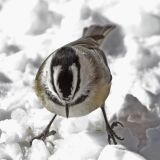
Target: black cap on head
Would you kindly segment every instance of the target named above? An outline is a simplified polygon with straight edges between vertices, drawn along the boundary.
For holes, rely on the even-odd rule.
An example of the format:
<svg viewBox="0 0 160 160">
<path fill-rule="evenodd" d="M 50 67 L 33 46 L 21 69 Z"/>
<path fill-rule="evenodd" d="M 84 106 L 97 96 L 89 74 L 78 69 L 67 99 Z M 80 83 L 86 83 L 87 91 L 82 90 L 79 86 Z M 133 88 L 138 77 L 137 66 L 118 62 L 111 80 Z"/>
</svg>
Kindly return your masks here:
<svg viewBox="0 0 160 160">
<path fill-rule="evenodd" d="M 60 65 L 65 68 L 67 68 L 73 64 L 74 62 L 75 64 L 79 63 L 79 59 L 77 55 L 76 56 L 76 52 L 72 47 L 66 46 L 64 47 L 63 47 L 58 50 L 57 51 L 55 55 L 52 60 L 52 66 L 56 66 Z"/>
</svg>

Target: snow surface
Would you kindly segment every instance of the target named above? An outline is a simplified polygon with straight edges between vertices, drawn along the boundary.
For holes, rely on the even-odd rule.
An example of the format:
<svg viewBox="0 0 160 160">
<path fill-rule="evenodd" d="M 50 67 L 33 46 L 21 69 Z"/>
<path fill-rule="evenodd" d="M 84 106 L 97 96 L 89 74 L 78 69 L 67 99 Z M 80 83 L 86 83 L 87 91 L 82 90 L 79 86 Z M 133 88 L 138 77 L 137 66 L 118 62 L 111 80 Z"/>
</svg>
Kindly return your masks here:
<svg viewBox="0 0 160 160">
<path fill-rule="evenodd" d="M 0 0 L 0 159 L 3 160 L 94 160 L 126 160 L 130 159 L 137 160 L 160 160 L 160 58 L 160 0 L 136 0 L 132 1 L 124 0 L 60 0 L 34 0 L 30 1 L 24 0 Z M 114 23 L 117 27 L 104 42 L 102 46 L 106 53 L 111 71 L 113 76 L 113 81 L 110 95 L 106 102 L 106 106 L 107 114 L 111 122 L 117 120 L 121 121 L 124 125 L 124 128 L 117 128 L 116 132 L 126 139 L 118 144 L 120 145 L 108 145 L 104 121 L 100 108 L 84 117 L 67 119 L 58 116 L 51 128 L 57 131 L 57 135 L 48 137 L 45 143 L 40 140 L 34 140 L 31 148 L 28 141 L 43 130 L 53 115 L 40 104 L 33 90 L 33 82 L 39 66 L 46 57 L 57 48 L 80 37 L 84 27 L 94 24 L 108 24 Z"/>
</svg>

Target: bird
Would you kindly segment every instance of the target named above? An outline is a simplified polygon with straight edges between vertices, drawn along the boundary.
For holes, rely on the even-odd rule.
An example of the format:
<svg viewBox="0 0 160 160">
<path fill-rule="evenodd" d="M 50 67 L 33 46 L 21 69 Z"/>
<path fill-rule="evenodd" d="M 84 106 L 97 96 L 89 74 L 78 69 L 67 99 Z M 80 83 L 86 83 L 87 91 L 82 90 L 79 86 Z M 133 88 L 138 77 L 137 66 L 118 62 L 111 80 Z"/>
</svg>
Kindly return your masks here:
<svg viewBox="0 0 160 160">
<path fill-rule="evenodd" d="M 100 47 L 103 41 L 116 26 L 112 24 L 102 26 L 100 25 L 92 25 L 83 29 L 82 37 L 75 41 L 69 43 L 57 49 L 48 56 L 43 62 L 39 68 L 35 78 L 34 84 L 34 88 L 35 92 L 43 106 L 55 115 L 53 117 L 47 126 L 41 134 L 32 138 L 30 142 L 31 145 L 34 139 L 38 139 L 45 140 L 47 136 L 53 135 L 57 132 L 53 130 L 50 132 L 50 128 L 57 115 L 64 117 L 79 117 L 84 116 L 90 113 L 98 108 L 101 108 L 104 118 L 106 126 L 106 130 L 108 135 L 108 141 L 110 145 L 112 142 L 117 145 L 117 140 L 123 140 L 125 139 L 120 137 L 114 132 L 114 127 L 120 126 L 123 127 L 122 123 L 118 121 L 113 122 L 110 126 L 105 110 L 105 102 L 110 92 L 112 81 L 112 76 L 107 60 L 106 56 L 104 52 Z"/>
</svg>

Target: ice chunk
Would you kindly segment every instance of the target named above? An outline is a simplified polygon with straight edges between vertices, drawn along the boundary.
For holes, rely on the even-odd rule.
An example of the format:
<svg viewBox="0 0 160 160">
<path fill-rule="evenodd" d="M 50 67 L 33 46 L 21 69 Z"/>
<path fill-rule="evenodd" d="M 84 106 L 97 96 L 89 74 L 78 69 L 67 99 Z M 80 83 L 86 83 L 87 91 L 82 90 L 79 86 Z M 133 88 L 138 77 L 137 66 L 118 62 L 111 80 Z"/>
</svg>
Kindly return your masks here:
<svg viewBox="0 0 160 160">
<path fill-rule="evenodd" d="M 106 160 L 107 158 L 107 157 L 112 160 L 130 160 L 128 159 L 137 160 L 146 160 L 145 158 L 136 153 L 129 151 L 124 147 L 120 145 L 107 145 L 103 150 L 100 155 L 98 159 L 99 160 Z"/>
<path fill-rule="evenodd" d="M 18 108 L 16 109 L 13 111 L 12 110 L 11 118 L 24 125 L 26 124 L 27 120 L 27 114 L 24 109 Z"/>
<path fill-rule="evenodd" d="M 154 117 L 156 116 L 150 112 L 137 98 L 130 94 L 127 94 L 124 101 L 123 107 L 120 111 L 118 117 L 123 120 L 132 122 L 141 123 L 142 121 L 157 120 L 158 117 Z"/>
<path fill-rule="evenodd" d="M 49 10 L 48 3 L 47 3 L 44 1 L 39 1 L 35 6 L 32 11 L 31 14 L 31 25 L 29 30 L 28 33 L 36 35 L 44 33 L 47 29 L 53 25 L 60 25 L 62 18 L 62 16 L 61 15 L 56 13 L 57 12 L 52 12 Z"/>
<path fill-rule="evenodd" d="M 92 12 L 90 8 L 88 6 L 84 5 L 83 7 L 82 5 L 81 12 L 81 19 L 85 20 L 89 18 L 90 17 Z"/>
<path fill-rule="evenodd" d="M 141 148 L 143 149 L 139 152 L 147 158 L 147 160 L 159 160 L 160 156 L 159 150 L 160 142 L 159 136 L 160 134 L 160 126 L 159 128 L 155 128 L 149 129 L 147 131 L 147 136 L 148 140 L 147 143 L 144 148 Z"/>
<path fill-rule="evenodd" d="M 0 159 L 10 159 L 8 160 L 12 159 L 17 160 L 23 159 L 23 156 L 22 151 L 18 143 L 6 143 L 8 144 L 3 145 L 5 144 L 0 144 Z"/>
<path fill-rule="evenodd" d="M 65 160 L 63 159 L 72 160 L 76 160 L 93 159 L 97 159 L 101 150 L 102 150 L 102 146 L 104 146 L 107 142 L 104 140 L 105 134 L 101 132 L 80 132 L 82 133 L 74 134 L 70 135 L 70 136 L 63 140 L 59 140 L 55 141 L 55 153 L 48 159 L 51 160 Z"/>
<path fill-rule="evenodd" d="M 25 128 L 20 125 L 17 121 L 11 119 L 9 120 L 0 121 L 0 129 L 2 130 L 0 142 L 17 142 L 17 141 L 21 140 L 24 135 L 26 131 Z"/>
<path fill-rule="evenodd" d="M 0 83 L 11 83 L 12 82 L 9 77 L 5 76 L 7 75 L 1 72 L 0 73 Z"/>
<path fill-rule="evenodd" d="M 28 156 L 28 160 L 37 160 L 35 159 L 40 160 L 48 160 L 49 155 L 50 155 L 43 141 L 39 140 L 34 140 L 32 144 L 32 146 L 30 150 L 30 152 Z"/>
<path fill-rule="evenodd" d="M 77 133 L 81 131 L 83 131 L 88 128 L 88 124 L 89 125 L 87 117 L 83 117 L 78 118 L 75 118 L 63 119 L 59 125 L 58 126 L 58 131 L 60 132 L 61 136 L 66 137 L 70 135 L 70 134 Z"/>
<path fill-rule="evenodd" d="M 0 109 L 0 121 L 7 119 L 10 119 L 11 115 L 11 112 L 9 111 L 3 110 L 5 109 Z"/>
</svg>

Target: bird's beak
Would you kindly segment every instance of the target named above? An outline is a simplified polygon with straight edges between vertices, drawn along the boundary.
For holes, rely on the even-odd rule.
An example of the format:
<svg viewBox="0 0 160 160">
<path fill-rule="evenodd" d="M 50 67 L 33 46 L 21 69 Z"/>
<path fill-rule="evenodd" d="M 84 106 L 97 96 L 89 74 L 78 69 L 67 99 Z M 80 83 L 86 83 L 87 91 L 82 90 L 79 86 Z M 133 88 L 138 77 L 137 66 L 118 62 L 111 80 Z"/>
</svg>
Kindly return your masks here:
<svg viewBox="0 0 160 160">
<path fill-rule="evenodd" d="M 68 104 L 65 105 L 66 116 L 68 119 L 69 115 L 69 108 Z"/>
</svg>

